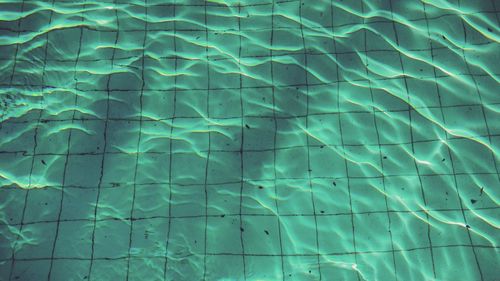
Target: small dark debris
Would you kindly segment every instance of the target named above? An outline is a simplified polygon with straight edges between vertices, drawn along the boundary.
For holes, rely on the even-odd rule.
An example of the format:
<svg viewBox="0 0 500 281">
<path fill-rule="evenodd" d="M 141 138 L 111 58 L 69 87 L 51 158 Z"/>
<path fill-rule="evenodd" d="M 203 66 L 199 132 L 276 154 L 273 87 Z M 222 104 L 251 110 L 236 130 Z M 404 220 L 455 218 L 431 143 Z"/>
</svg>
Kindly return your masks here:
<svg viewBox="0 0 500 281">
<path fill-rule="evenodd" d="M 41 163 L 44 165 L 46 165 L 46 163 L 42 158 Z"/>
<path fill-rule="evenodd" d="M 308 169 L 309 172 L 312 172 L 312 169 Z"/>
<path fill-rule="evenodd" d="M 423 70 L 424 69 L 420 69 L 418 70 L 422 72 Z"/>
<path fill-rule="evenodd" d="M 46 206 L 49 204 L 46 202 L 43 204 Z"/>
<path fill-rule="evenodd" d="M 474 204 L 478 201 L 474 199 L 470 199 L 471 203 Z"/>
<path fill-rule="evenodd" d="M 250 126 L 247 124 L 245 124 L 245 127 L 248 129 L 250 129 Z"/>
<path fill-rule="evenodd" d="M 383 156 L 383 159 L 387 159 L 387 156 Z"/>
<path fill-rule="evenodd" d="M 491 28 L 489 27 L 486 29 L 490 32 L 493 32 Z"/>
<path fill-rule="evenodd" d="M 470 229 L 471 228 L 470 225 L 466 224 L 466 227 Z"/>
<path fill-rule="evenodd" d="M 485 187 L 481 187 L 480 192 L 480 196 L 482 196 L 484 188 Z"/>
<path fill-rule="evenodd" d="M 225 216 L 225 214 L 222 214 L 221 217 L 224 218 Z"/>
<path fill-rule="evenodd" d="M 259 189 L 263 189 L 263 186 L 258 186 Z"/>
<path fill-rule="evenodd" d="M 201 36 L 197 36 L 196 39 L 199 39 L 200 37 Z"/>
<path fill-rule="evenodd" d="M 443 34 L 442 37 L 442 38 L 446 40 L 446 38 Z"/>
<path fill-rule="evenodd" d="M 293 274 L 289 274 L 289 277 L 293 276 L 291 275 Z"/>
<path fill-rule="evenodd" d="M 240 231 L 243 232 L 244 232 L 244 228 L 240 227 Z"/>
<path fill-rule="evenodd" d="M 311 270 L 309 270 L 309 273 L 311 273 Z"/>
<path fill-rule="evenodd" d="M 331 183 L 335 186 L 337 186 L 336 182 L 334 181 Z"/>
<path fill-rule="evenodd" d="M 111 186 L 114 187 L 119 187 L 120 185 L 120 183 L 111 183 Z"/>
<path fill-rule="evenodd" d="M 321 210 L 320 213 L 324 214 L 326 212 L 323 210 Z"/>
<path fill-rule="evenodd" d="M 320 148 L 324 148 L 326 146 L 322 145 L 321 144 Z"/>
<path fill-rule="evenodd" d="M 84 276 L 83 279 L 88 279 L 88 276 Z"/>
<path fill-rule="evenodd" d="M 194 243 L 197 244 L 197 240 L 194 240 Z"/>
<path fill-rule="evenodd" d="M 264 231 L 266 235 L 269 235 L 269 231 L 265 230 Z"/>
</svg>

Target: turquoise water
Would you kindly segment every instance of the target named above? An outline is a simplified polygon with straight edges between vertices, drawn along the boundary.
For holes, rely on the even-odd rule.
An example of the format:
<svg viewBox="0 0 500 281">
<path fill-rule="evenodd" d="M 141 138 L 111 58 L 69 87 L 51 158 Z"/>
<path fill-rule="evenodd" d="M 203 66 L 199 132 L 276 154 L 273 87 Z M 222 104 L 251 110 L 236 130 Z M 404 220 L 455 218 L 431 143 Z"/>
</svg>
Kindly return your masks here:
<svg viewBox="0 0 500 281">
<path fill-rule="evenodd" d="M 0 0 L 0 280 L 397 280 L 499 280 L 499 217 L 500 177 L 499 4 L 493 1 L 269 1 L 263 0 L 247 1 L 14 1 Z"/>
</svg>

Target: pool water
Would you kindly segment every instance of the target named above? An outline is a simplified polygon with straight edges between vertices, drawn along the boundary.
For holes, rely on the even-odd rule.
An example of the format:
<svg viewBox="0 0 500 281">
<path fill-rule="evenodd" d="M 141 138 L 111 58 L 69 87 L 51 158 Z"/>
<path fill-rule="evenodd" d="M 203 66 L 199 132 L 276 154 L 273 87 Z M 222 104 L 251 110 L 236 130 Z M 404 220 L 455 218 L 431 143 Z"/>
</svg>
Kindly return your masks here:
<svg viewBox="0 0 500 281">
<path fill-rule="evenodd" d="M 375 1 L 222 0 L 148 1 L 36 1 L 2 0 L 0 10 L 0 280 L 249 280 L 499 280 L 500 126 L 499 3 L 493 0 Z"/>
</svg>

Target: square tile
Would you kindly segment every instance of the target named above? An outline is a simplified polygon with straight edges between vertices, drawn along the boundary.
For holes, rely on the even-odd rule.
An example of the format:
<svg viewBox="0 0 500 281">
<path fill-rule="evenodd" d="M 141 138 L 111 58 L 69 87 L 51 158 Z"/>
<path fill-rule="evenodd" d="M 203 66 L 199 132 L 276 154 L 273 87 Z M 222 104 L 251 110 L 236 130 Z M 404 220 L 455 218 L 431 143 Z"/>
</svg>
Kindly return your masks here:
<svg viewBox="0 0 500 281">
<path fill-rule="evenodd" d="M 242 254 L 242 249 L 240 237 L 241 233 L 239 216 L 226 216 L 224 217 L 208 217 L 208 226 L 209 230 L 207 233 L 207 252 L 212 253 L 220 254 L 224 253 L 231 254 Z M 217 229 L 217 231 L 210 231 L 210 229 Z M 237 260 L 233 257 L 231 258 Z"/>
<path fill-rule="evenodd" d="M 316 232 L 314 220 L 314 216 L 301 217 L 303 216 L 283 216 L 280 221 L 281 223 L 282 235 L 283 254 L 294 254 L 298 253 L 303 254 L 312 254 L 316 253 Z"/>
<path fill-rule="evenodd" d="M 136 185 L 136 189 L 134 207 L 134 217 L 138 218 L 151 217 L 156 217 L 165 216 L 168 214 L 169 206 L 170 202 L 169 201 L 170 192 L 168 184 L 144 184 L 142 185 Z"/>
<path fill-rule="evenodd" d="M 278 213 L 278 204 L 279 199 L 276 197 L 277 193 L 277 185 L 274 181 L 270 180 L 260 180 L 258 181 L 251 181 L 243 185 L 242 213 L 249 214 L 260 214 L 273 215 Z"/>
<path fill-rule="evenodd" d="M 348 180 L 345 178 L 340 178 L 324 179 L 318 178 L 312 180 L 315 205 L 316 213 L 328 215 L 335 214 L 344 214 L 350 211 Z"/>
<path fill-rule="evenodd" d="M 143 256 L 162 257 L 165 255 L 166 240 L 168 231 L 168 218 L 150 218 L 148 219 L 142 219 L 134 221 L 132 232 L 132 242 L 130 250 L 131 255 L 139 257 Z M 164 263 L 164 259 L 156 259 L 152 258 L 151 261 L 158 260 Z"/>
<path fill-rule="evenodd" d="M 171 190 L 172 194 L 172 198 L 170 204 L 172 204 L 171 211 L 173 216 L 198 216 L 205 215 L 205 187 L 202 185 L 191 185 L 193 186 L 184 185 L 182 186 L 174 185 Z"/>
<path fill-rule="evenodd" d="M 105 122 L 101 121 L 86 120 L 82 121 L 75 121 L 74 124 L 78 129 L 72 130 L 71 149 L 71 153 L 100 153 L 104 151 L 104 134 Z"/>
<path fill-rule="evenodd" d="M 285 169 L 278 169 L 277 174 L 278 178 L 308 178 L 308 158 L 307 149 L 302 147 L 297 148 L 281 149 L 276 152 L 276 167 L 288 167 Z"/>
<path fill-rule="evenodd" d="M 247 117 L 244 121 L 244 127 L 243 131 L 244 135 L 243 144 L 243 150 L 265 150 L 274 149 L 275 141 L 276 128 L 275 127 L 275 121 L 271 118 L 257 118 Z"/>
<path fill-rule="evenodd" d="M 354 217 L 354 224 L 356 243 L 356 250 L 361 252 L 368 251 L 387 251 L 391 250 L 391 245 L 389 223 L 387 213 L 367 213 L 365 214 L 356 214 Z"/>
<path fill-rule="evenodd" d="M 24 223 L 46 221 L 53 221 L 57 220 L 59 212 L 59 208 L 61 200 L 62 193 L 60 187 L 58 188 L 34 189 L 30 189 L 27 199 L 27 204 L 25 208 L 26 209 L 24 219 Z"/>
<path fill-rule="evenodd" d="M 317 217 L 318 225 L 318 232 L 319 246 L 321 253 L 328 254 L 341 254 L 355 251 L 354 250 L 351 216 L 349 215 L 326 215 Z"/>
<path fill-rule="evenodd" d="M 305 77 L 306 73 L 307 73 L 304 67 L 305 64 L 304 55 L 300 54 L 291 54 L 285 57 L 280 57 L 275 60 L 276 63 L 273 65 L 273 69 L 275 85 L 281 87 L 300 86 L 306 84 Z M 278 97 L 282 99 L 286 96 L 291 102 L 294 98 L 298 99 L 299 97 L 296 92 L 292 91 L 283 92 L 282 94 L 280 90 Z M 301 40 L 292 40 L 293 36 L 294 35 L 286 34 L 286 37 L 288 41 L 288 45 L 290 48 L 290 43 L 295 44 L 297 48 L 302 48 Z M 279 41 L 276 41 L 277 45 L 279 45 Z"/>
<path fill-rule="evenodd" d="M 218 268 L 220 270 L 207 271 L 206 276 L 207 280 L 220 280 L 229 279 L 243 272 L 243 266 L 244 268 L 243 260 L 241 256 L 226 255 L 217 255 L 213 256 L 207 256 L 207 268 Z M 224 264 L 225 266 L 219 268 L 219 265 Z"/>
<path fill-rule="evenodd" d="M 172 175 L 171 182 L 178 184 L 205 184 L 205 172 L 207 164 L 207 160 L 205 155 L 202 156 L 194 153 L 175 153 L 177 154 L 171 155 L 172 159 Z"/>
<path fill-rule="evenodd" d="M 66 174 L 65 181 L 65 186 L 87 187 L 98 187 L 100 179 L 103 160 L 104 155 L 71 155 L 68 159 L 65 174 Z"/>
<path fill-rule="evenodd" d="M 276 148 L 286 148 L 294 146 L 305 146 L 307 143 L 307 134 L 303 133 L 297 133 L 303 130 L 306 126 L 305 118 L 286 118 L 282 119 L 278 119 L 277 121 Z"/>
<path fill-rule="evenodd" d="M 274 151 L 258 151 L 252 152 L 245 151 L 243 154 L 244 167 L 243 174 L 243 178 L 248 180 L 275 179 L 274 172 Z M 276 171 L 279 171 L 278 164 L 278 160 L 276 160 Z"/>
<path fill-rule="evenodd" d="M 73 278 L 79 278 L 75 280 L 83 280 L 88 278 L 88 272 L 90 264 L 90 261 L 83 260 L 69 260 L 62 259 L 58 260 L 54 260 L 52 266 L 51 277 L 54 280 L 70 280 Z"/>
<path fill-rule="evenodd" d="M 127 260 L 123 259 L 121 260 L 97 260 L 93 261 L 93 265 L 92 270 L 88 279 L 93 279 L 97 277 L 105 279 L 111 279 L 119 281 L 126 281 L 126 270 L 110 271 L 109 268 L 122 268 L 122 269 L 127 267 Z"/>
<path fill-rule="evenodd" d="M 430 236 L 434 247 L 445 247 L 449 245 L 470 245 L 470 242 L 468 234 L 468 230 L 465 226 L 464 218 L 462 213 L 460 209 L 449 211 L 438 211 L 430 212 L 430 216 L 434 215 L 441 223 L 438 224 L 433 223 L 434 227 L 431 229 Z M 442 223 L 444 221 L 452 223 Z M 472 249 L 466 248 L 470 250 Z"/>
<path fill-rule="evenodd" d="M 36 223 L 32 224 L 24 225 L 21 236 L 16 245 L 15 256 L 16 259 L 33 259 L 50 257 L 53 249 L 57 226 L 55 222 L 44 222 L 42 223 Z M 35 240 L 36 244 L 29 243 L 30 240 Z M 14 269 L 14 273 L 17 271 Z"/>
<path fill-rule="evenodd" d="M 307 118 L 308 126 L 307 130 L 309 134 L 309 142 L 310 146 L 314 145 L 318 146 L 333 145 L 333 146 L 342 144 L 340 131 L 339 126 L 339 115 L 333 113 L 331 114 L 309 115 Z"/>
<path fill-rule="evenodd" d="M 59 234 L 55 246 L 54 256 L 60 258 L 90 258 L 91 254 L 91 249 L 93 226 L 93 222 L 77 221 L 62 221 L 59 225 Z"/>
<path fill-rule="evenodd" d="M 242 89 L 243 99 L 243 108 L 245 116 L 273 116 L 273 92 L 271 88 L 246 88 Z"/>
<path fill-rule="evenodd" d="M 245 263 L 247 271 L 247 278 L 257 280 L 269 280 L 267 279 L 276 280 L 282 280 L 283 274 L 281 268 L 281 261 L 284 257 L 274 256 L 245 256 Z"/>
<path fill-rule="evenodd" d="M 135 181 L 136 184 L 163 183 L 169 182 L 169 171 L 170 169 L 169 156 L 168 152 L 163 152 L 161 153 L 143 153 L 139 155 L 137 167 L 137 175 Z"/>
<path fill-rule="evenodd" d="M 134 173 L 137 164 L 136 155 L 130 154 L 121 153 L 119 154 L 109 154 L 105 155 L 103 173 L 102 184 L 107 185 L 120 186 L 118 185 L 130 184 L 134 183 Z"/>
<path fill-rule="evenodd" d="M 334 146 L 323 147 L 311 147 L 309 150 L 310 159 L 311 177 L 345 177 L 346 175 L 346 162 L 342 154 L 341 148 Z"/>
<path fill-rule="evenodd" d="M 434 278 L 433 273 L 433 267 L 432 262 L 431 253 L 429 249 L 418 249 L 420 250 L 397 252 L 395 253 L 395 257 L 397 273 L 398 278 L 404 278 L 407 280 L 431 280 Z"/>
<path fill-rule="evenodd" d="M 33 261 L 16 261 L 13 269 L 12 276 L 13 280 L 35 280 L 40 279 L 47 278 L 50 266 L 50 260 L 37 260 Z"/>
<path fill-rule="evenodd" d="M 225 216 L 229 214 L 238 214 L 240 209 L 240 201 L 235 198 L 239 197 L 241 186 L 240 184 L 235 184 L 231 183 L 229 184 L 221 184 L 209 185 L 207 186 L 208 206 L 208 215 L 214 215 Z M 248 201 L 248 194 L 243 199 Z M 204 211 L 200 211 L 200 213 L 204 213 Z"/>
<path fill-rule="evenodd" d="M 355 179 L 350 179 L 348 188 L 350 192 L 351 198 L 352 211 L 356 213 L 373 212 L 387 211 L 386 200 L 389 200 L 384 192 L 384 184 L 381 178 L 377 178 L 363 179 L 353 178 Z"/>
<path fill-rule="evenodd" d="M 272 216 L 250 216 L 248 217 L 243 217 L 243 241 L 245 248 L 245 253 L 263 255 L 265 254 L 270 255 L 280 255 L 280 238 L 277 218 Z"/>
<path fill-rule="evenodd" d="M 242 114 L 240 101 L 241 99 L 239 91 L 227 90 L 214 90 L 210 91 L 210 95 L 208 107 L 209 107 L 209 116 L 212 118 L 236 118 L 241 117 Z M 213 77 L 214 81 L 219 79 L 217 77 Z"/>
<path fill-rule="evenodd" d="M 308 180 L 300 180 L 285 179 L 277 181 L 277 198 L 280 211 L 280 214 L 312 214 L 314 213 L 312 204 L 311 191 Z"/>
<path fill-rule="evenodd" d="M 340 118 L 342 129 L 343 142 L 347 145 L 354 144 L 370 144 L 376 142 L 377 138 L 377 134 L 376 132 L 372 113 L 344 113 L 340 114 Z"/>
<path fill-rule="evenodd" d="M 104 221 L 100 221 L 96 223 L 95 238 L 94 258 L 116 258 L 123 257 L 127 256 L 129 249 L 129 243 L 130 223 L 126 221 L 121 221 L 108 220 Z"/>
<path fill-rule="evenodd" d="M 61 220 L 88 219 L 93 219 L 96 206 L 95 205 L 97 200 L 98 188 L 94 187 L 95 188 L 65 188 L 65 192 L 61 215 Z"/>
<path fill-rule="evenodd" d="M 472 248 L 466 247 L 447 247 L 443 248 L 438 248 L 434 250 L 435 264 L 436 268 L 440 268 L 436 272 L 436 279 L 451 278 L 455 278 L 471 280 L 479 279 L 481 278 L 477 267 Z M 459 261 L 462 263 L 469 264 L 468 270 L 462 270 L 460 267 L 452 266 Z M 451 250 L 453 250 L 453 255 L 449 255 Z"/>
<path fill-rule="evenodd" d="M 132 203 L 133 185 L 129 185 L 117 183 L 113 185 L 108 185 L 101 187 L 101 190 L 98 203 L 97 210 L 97 220 L 106 219 L 112 219 L 119 218 L 117 219 L 130 218 Z"/>
<path fill-rule="evenodd" d="M 496 173 L 492 155 L 490 150 L 478 141 L 473 141 L 469 139 L 455 139 L 449 140 L 448 144 L 450 147 L 455 173 Z"/>
</svg>

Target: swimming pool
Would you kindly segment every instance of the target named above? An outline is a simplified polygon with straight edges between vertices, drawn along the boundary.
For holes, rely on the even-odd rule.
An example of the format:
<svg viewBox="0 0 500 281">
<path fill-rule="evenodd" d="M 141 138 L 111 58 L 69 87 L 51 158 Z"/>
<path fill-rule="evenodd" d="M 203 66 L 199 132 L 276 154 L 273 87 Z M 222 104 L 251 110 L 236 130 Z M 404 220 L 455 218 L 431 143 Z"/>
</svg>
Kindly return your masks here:
<svg viewBox="0 0 500 281">
<path fill-rule="evenodd" d="M 212 1 L 27 1 L 0 1 L 0 280 L 497 280 L 500 275 L 498 222 L 500 125 L 499 62 L 499 9 L 496 1 L 300 1 L 296 0 Z"/>
</svg>

